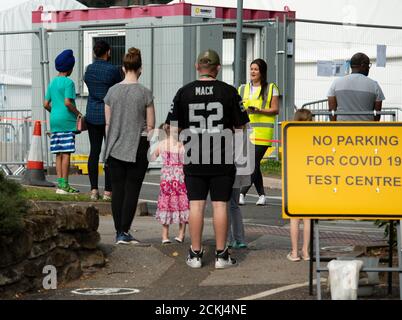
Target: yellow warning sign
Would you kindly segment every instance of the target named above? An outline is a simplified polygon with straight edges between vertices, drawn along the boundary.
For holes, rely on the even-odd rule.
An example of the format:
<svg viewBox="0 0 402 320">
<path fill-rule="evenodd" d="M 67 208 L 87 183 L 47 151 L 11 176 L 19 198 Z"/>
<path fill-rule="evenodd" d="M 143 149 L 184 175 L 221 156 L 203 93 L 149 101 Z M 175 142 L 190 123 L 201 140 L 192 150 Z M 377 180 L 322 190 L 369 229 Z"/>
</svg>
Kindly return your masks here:
<svg viewBox="0 0 402 320">
<path fill-rule="evenodd" d="M 283 155 L 283 186 L 282 190 L 283 202 L 283 218 L 289 218 L 294 217 L 320 219 L 361 218 L 366 219 L 402 219 L 402 123 L 356 122 L 330 122 L 326 123 L 302 122 L 283 122 L 282 127 Z"/>
</svg>

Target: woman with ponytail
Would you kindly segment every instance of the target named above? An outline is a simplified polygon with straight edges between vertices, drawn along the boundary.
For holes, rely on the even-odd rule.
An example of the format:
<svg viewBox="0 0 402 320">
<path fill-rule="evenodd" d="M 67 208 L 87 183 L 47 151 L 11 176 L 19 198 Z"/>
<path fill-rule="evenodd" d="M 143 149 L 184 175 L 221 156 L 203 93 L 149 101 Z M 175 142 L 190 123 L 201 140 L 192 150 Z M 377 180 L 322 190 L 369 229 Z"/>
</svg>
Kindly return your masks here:
<svg viewBox="0 0 402 320">
<path fill-rule="evenodd" d="M 124 80 L 110 88 L 105 98 L 106 138 L 105 158 L 108 163 L 110 169 L 113 194 L 112 201 L 112 210 L 116 233 L 116 244 L 135 244 L 140 242 L 129 233 L 134 216 L 141 188 L 148 165 L 148 152 L 149 146 L 148 137 L 154 128 L 155 122 L 155 115 L 152 92 L 138 82 L 142 71 L 142 62 L 140 49 L 130 48 L 123 58 L 123 69 L 125 76 Z"/>
</svg>

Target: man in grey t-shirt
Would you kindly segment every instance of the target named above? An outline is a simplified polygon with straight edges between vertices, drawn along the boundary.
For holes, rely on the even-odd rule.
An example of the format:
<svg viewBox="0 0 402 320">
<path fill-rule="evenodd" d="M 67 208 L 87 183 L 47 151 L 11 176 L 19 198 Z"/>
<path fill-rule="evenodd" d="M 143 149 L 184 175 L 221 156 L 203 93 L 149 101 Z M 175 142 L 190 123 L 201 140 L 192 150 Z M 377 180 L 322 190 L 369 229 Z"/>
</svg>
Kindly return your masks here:
<svg viewBox="0 0 402 320">
<path fill-rule="evenodd" d="M 355 53 L 351 59 L 351 64 L 352 74 L 343 77 L 335 80 L 332 84 L 327 94 L 328 98 L 329 110 L 340 111 L 381 111 L 382 106 L 382 102 L 385 98 L 381 88 L 377 82 L 367 77 L 368 76 L 371 65 L 369 57 L 363 53 Z M 380 121 L 380 115 L 373 116 L 369 115 L 352 115 L 348 116 L 344 115 L 330 116 L 331 121 Z"/>
</svg>

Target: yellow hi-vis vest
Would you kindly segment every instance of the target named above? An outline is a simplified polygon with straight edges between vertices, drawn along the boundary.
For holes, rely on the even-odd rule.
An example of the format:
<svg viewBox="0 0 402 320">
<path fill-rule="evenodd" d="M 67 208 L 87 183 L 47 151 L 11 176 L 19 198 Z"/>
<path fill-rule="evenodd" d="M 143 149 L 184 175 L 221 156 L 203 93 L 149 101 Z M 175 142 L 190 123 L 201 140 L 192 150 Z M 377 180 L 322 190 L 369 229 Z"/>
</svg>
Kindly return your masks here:
<svg viewBox="0 0 402 320">
<path fill-rule="evenodd" d="M 256 145 L 261 145 L 270 146 L 273 144 L 268 140 L 272 140 L 274 131 L 275 121 L 275 115 L 255 114 L 249 114 L 250 124 L 252 128 L 252 132 L 250 135 L 250 141 Z M 255 91 L 251 99 L 250 98 L 250 83 L 239 86 L 238 91 L 243 100 L 243 104 L 246 110 L 251 106 L 257 109 L 269 109 L 270 107 L 273 94 L 273 90 L 274 86 L 279 90 L 275 83 L 271 83 L 269 86 L 269 91 L 263 96 L 265 97 L 260 96 L 261 87 Z"/>
</svg>

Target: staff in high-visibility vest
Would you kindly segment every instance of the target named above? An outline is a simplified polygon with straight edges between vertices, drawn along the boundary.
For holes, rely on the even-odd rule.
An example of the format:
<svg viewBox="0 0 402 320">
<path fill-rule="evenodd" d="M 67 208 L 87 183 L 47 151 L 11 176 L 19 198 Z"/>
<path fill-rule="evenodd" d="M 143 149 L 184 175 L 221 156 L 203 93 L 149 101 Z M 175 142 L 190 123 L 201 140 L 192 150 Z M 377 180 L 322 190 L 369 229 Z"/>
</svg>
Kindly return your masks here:
<svg viewBox="0 0 402 320">
<path fill-rule="evenodd" d="M 255 168 L 251 182 L 254 184 L 259 196 L 256 205 L 266 205 L 266 200 L 265 193 L 263 184 L 263 180 L 260 167 L 260 163 L 268 148 L 272 145 L 271 141 L 273 137 L 275 121 L 275 117 L 279 112 L 279 89 L 275 83 L 267 84 L 267 63 L 262 59 L 256 59 L 250 63 L 250 83 L 244 84 L 239 87 L 238 91 L 243 100 L 243 104 L 247 111 L 250 119 L 250 124 L 252 128 L 252 132 L 250 135 L 250 140 L 255 146 Z M 239 199 L 239 204 L 245 204 L 245 197 L 248 191 L 251 186 L 242 188 Z"/>
</svg>

